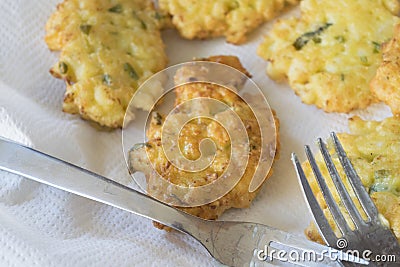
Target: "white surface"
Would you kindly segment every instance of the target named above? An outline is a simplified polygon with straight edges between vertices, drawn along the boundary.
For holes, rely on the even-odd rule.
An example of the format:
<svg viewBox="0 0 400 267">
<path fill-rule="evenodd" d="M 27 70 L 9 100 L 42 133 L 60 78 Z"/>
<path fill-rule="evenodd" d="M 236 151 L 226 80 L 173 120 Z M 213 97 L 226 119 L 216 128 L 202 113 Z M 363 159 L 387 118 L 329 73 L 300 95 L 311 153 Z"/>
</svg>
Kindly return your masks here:
<svg viewBox="0 0 400 267">
<path fill-rule="evenodd" d="M 190 238 L 178 233 L 168 233 L 155 229 L 149 220 L 40 184 L 0 171 L 0 266 L 213 266 L 218 264 L 208 256 L 206 251 Z M 37 149 L 104 175 L 124 184 L 130 184 L 131 180 L 126 170 L 121 149 L 121 131 L 99 132 L 77 117 L 61 112 L 61 104 L 64 91 L 64 83 L 49 76 L 48 70 L 56 60 L 57 55 L 48 50 L 43 40 L 45 23 L 59 0 L 44 1 L 2 0 L 0 4 L 0 89 L 0 135 L 31 146 Z M 274 175 L 268 180 L 250 209 L 229 211 L 221 218 L 261 222 L 285 230 L 301 234 L 311 219 L 302 197 L 290 160 L 290 152 L 295 151 L 303 158 L 303 144 L 312 144 L 318 136 L 327 137 L 329 132 L 346 130 L 347 115 L 328 114 L 311 106 L 304 105 L 286 85 L 277 85 L 264 74 L 267 63 L 256 55 L 256 48 L 270 24 L 251 34 L 249 42 L 240 46 L 227 45 L 222 39 L 207 41 L 192 41 L 182 40 L 173 29 L 164 33 L 170 64 L 188 61 L 195 57 L 223 54 L 231 54 L 239 56 L 244 65 L 253 76 L 254 81 L 263 89 L 272 108 L 276 110 L 281 122 L 281 156 L 274 168 Z M 377 105 L 358 113 L 367 118 L 390 116 L 389 109 L 382 105 Z"/>
</svg>

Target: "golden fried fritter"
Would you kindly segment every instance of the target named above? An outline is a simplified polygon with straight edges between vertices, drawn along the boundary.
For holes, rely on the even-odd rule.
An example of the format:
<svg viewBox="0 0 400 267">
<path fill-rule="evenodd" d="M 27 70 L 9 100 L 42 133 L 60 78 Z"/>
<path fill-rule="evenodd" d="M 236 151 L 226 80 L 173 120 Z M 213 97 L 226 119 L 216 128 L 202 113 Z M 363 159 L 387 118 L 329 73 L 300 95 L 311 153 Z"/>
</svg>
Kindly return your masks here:
<svg viewBox="0 0 400 267">
<path fill-rule="evenodd" d="M 185 0 L 160 0 L 159 3 L 160 8 L 172 15 L 172 22 L 177 28 L 182 36 L 188 39 L 201 38 L 201 39 L 220 36 L 225 36 L 228 42 L 236 44 L 243 43 L 246 39 L 246 34 L 252 31 L 263 22 L 270 20 L 279 14 L 286 6 L 296 4 L 299 0 L 205 0 L 201 1 Z"/>
<path fill-rule="evenodd" d="M 161 141 L 161 135 L 164 125 L 165 117 L 158 113 L 153 113 L 149 127 L 146 133 L 148 141 L 141 151 L 133 150 L 131 157 L 133 169 L 141 171 L 148 172 L 146 160 L 141 160 L 145 148 L 149 161 L 162 178 L 177 185 L 183 185 L 187 187 L 195 187 L 205 185 L 217 180 L 226 169 L 231 156 L 231 140 L 226 130 L 217 122 L 208 118 L 201 118 L 189 121 L 180 131 L 178 142 L 183 155 L 188 159 L 194 160 L 200 157 L 199 145 L 201 141 L 208 138 L 214 141 L 216 147 L 215 158 L 211 165 L 201 171 L 193 173 L 181 170 L 173 165 L 166 156 Z M 216 219 L 226 210 L 230 208 L 241 208 L 248 207 L 257 194 L 260 188 L 253 192 L 249 192 L 249 186 L 259 161 L 261 150 L 261 141 L 260 128 L 252 110 L 244 100 L 235 93 L 228 89 L 217 84 L 201 82 L 180 85 L 175 90 L 176 95 L 175 106 L 194 98 L 201 97 L 207 97 L 221 101 L 230 107 L 240 118 L 244 125 L 249 137 L 249 145 L 250 149 L 247 167 L 242 177 L 232 190 L 222 197 L 210 203 L 193 207 L 178 207 L 184 211 L 199 217 L 207 219 Z M 147 193 L 161 199 L 168 198 L 167 189 L 160 182 L 151 175 L 147 175 Z M 243 69 L 243 73 L 248 74 L 237 59 L 227 56 L 219 56 L 206 59 L 226 64 L 233 63 L 239 69 Z M 279 148 L 279 121 L 273 111 L 274 119 L 268 123 L 275 124 L 276 134 L 265 142 L 276 142 L 275 160 L 278 156 Z M 181 71 L 178 75 L 192 75 L 191 71 Z M 164 228 L 162 224 L 154 223 L 157 227 Z M 268 172 L 268 178 L 272 173 L 272 169 Z M 182 76 L 177 79 L 186 81 Z"/>
<path fill-rule="evenodd" d="M 46 29 L 47 33 L 45 39 L 50 49 L 55 50 L 61 50 L 59 61 L 51 70 L 52 75 L 65 80 L 67 85 L 63 107 L 64 111 L 70 113 L 79 113 L 83 118 L 97 122 L 101 125 L 114 128 L 122 126 L 125 112 L 131 98 L 140 84 L 150 76 L 165 67 L 167 60 L 164 50 L 164 45 L 160 36 L 160 30 L 164 20 L 155 10 L 150 0 L 121 0 L 117 1 L 107 0 L 98 1 L 88 0 L 83 1 L 73 0 L 65 0 L 47 22 Z"/>
<path fill-rule="evenodd" d="M 305 0 L 300 3 L 301 11 L 301 17 L 278 20 L 266 37 L 258 50 L 259 55 L 269 61 L 267 72 L 272 79 L 280 81 L 287 79 L 289 84 L 305 104 L 313 104 L 328 112 L 348 112 L 354 109 L 364 108 L 376 100 L 369 89 L 369 83 L 374 75 L 381 61 L 380 45 L 392 37 L 393 33 L 393 28 L 400 20 L 396 15 L 400 8 L 398 0 L 381 1 L 377 0 L 365 1 L 361 0 L 347 1 L 343 0 L 337 1 Z"/>
<path fill-rule="evenodd" d="M 168 159 L 165 155 L 161 142 L 161 133 L 165 118 L 162 115 L 158 114 L 152 118 L 147 134 L 148 140 L 146 148 L 150 161 L 163 178 L 177 185 L 191 186 L 195 187 L 205 185 L 219 178 L 226 168 L 230 159 L 231 149 L 231 142 L 225 129 L 215 121 L 208 119 L 198 119 L 191 121 L 184 126 L 180 133 L 179 145 L 182 149 L 182 152 L 185 157 L 192 160 L 199 158 L 200 154 L 199 148 L 200 142 L 206 138 L 210 138 L 215 142 L 217 149 L 215 158 L 212 165 L 206 169 L 200 172 L 192 173 L 180 170 L 169 163 Z M 238 183 L 232 190 L 222 197 L 210 203 L 201 206 L 180 208 L 186 212 L 199 217 L 207 219 L 216 219 L 226 210 L 230 208 L 243 208 L 248 207 L 257 194 L 259 190 L 250 193 L 248 189 L 260 156 L 261 139 L 257 121 L 250 109 L 238 96 L 227 89 L 214 84 L 198 83 L 192 83 L 194 84 L 184 85 L 179 88 L 179 92 L 185 95 L 186 100 L 192 99 L 200 96 L 205 97 L 209 96 L 213 98 L 222 101 L 233 108 L 234 112 L 237 113 L 242 120 L 248 132 L 251 150 L 247 167 L 245 172 L 241 179 Z M 162 186 L 158 182 L 150 176 L 147 189 L 150 195 L 154 195 L 161 196 L 165 193 Z M 275 117 L 276 128 L 278 128 L 278 119 Z M 268 177 L 273 173 L 270 170 Z"/>
<path fill-rule="evenodd" d="M 400 242 L 400 135 L 400 117 L 394 117 L 388 118 L 382 121 L 364 121 L 358 117 L 354 117 L 349 120 L 350 134 L 343 133 L 338 135 L 343 147 L 360 177 L 364 186 L 369 193 L 382 217 L 383 222 L 387 224 L 393 231 Z M 313 190 L 316 194 L 318 201 L 324 210 L 330 224 L 336 234 L 340 234 L 326 205 L 317 183 L 313 175 L 310 165 L 307 161 L 303 165 L 307 177 Z M 315 225 L 311 224 L 306 230 L 306 235 L 312 240 L 322 242 L 322 240 Z M 325 178 L 330 176 L 324 164 L 320 153 L 317 158 L 317 162 Z M 335 200 L 340 204 L 340 198 L 336 192 L 334 184 L 330 179 L 326 179 L 329 187 L 333 193 Z M 344 181 L 347 188 L 351 188 L 342 168 L 338 168 L 339 173 Z M 343 205 L 339 205 L 350 225 L 351 220 Z M 341 166 L 337 157 L 334 153 L 333 158 L 336 165 Z M 352 190 L 350 196 L 358 203 Z M 328 147 L 333 151 L 332 147 L 328 142 Z M 357 207 L 361 210 L 359 203 Z"/>
<path fill-rule="evenodd" d="M 400 114 L 400 45 L 400 24 L 395 27 L 395 33 L 393 38 L 382 46 L 382 62 L 377 71 L 376 75 L 373 79 L 370 84 L 372 92 L 376 95 L 378 99 L 385 102 L 391 109 L 394 114 Z"/>
</svg>

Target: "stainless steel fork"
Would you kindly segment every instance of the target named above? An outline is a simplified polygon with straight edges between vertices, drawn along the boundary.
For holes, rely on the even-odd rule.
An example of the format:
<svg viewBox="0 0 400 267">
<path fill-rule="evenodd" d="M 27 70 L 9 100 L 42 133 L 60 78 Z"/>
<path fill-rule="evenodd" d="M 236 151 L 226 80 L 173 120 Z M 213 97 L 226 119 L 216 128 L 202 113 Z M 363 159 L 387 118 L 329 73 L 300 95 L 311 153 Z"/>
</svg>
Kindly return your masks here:
<svg viewBox="0 0 400 267">
<path fill-rule="evenodd" d="M 326 146 L 320 137 L 318 140 L 318 145 L 325 162 L 326 166 L 342 202 L 355 226 L 354 231 L 349 225 L 339 208 L 318 166 L 309 146 L 305 146 L 305 150 L 307 157 L 326 203 L 342 236 L 337 237 L 331 228 L 326 218 L 311 189 L 297 156 L 293 152 L 292 159 L 306 199 L 320 233 L 327 244 L 335 248 L 350 250 L 371 260 L 369 265 L 399 266 L 400 258 L 400 247 L 396 238 L 392 232 L 386 227 L 380 221 L 377 209 L 363 185 L 357 173 L 352 165 L 335 133 L 332 133 L 331 136 L 337 155 L 341 164 L 354 192 L 367 216 L 367 220 L 363 219 L 361 214 L 357 208 L 343 182 L 337 170 Z M 390 257 L 392 261 L 394 255 L 396 262 L 382 262 L 380 263 L 374 260 L 383 259 L 382 254 L 386 259 Z"/>
<path fill-rule="evenodd" d="M 263 265 L 267 262 L 271 263 L 286 262 L 282 255 L 270 253 L 275 247 L 275 251 L 283 251 L 296 250 L 301 253 L 303 251 L 311 251 L 320 255 L 324 255 L 324 251 L 332 249 L 306 240 L 297 236 L 260 224 L 245 222 L 213 221 L 203 220 L 180 211 L 121 184 L 79 167 L 53 157 L 4 139 L 0 138 L 0 170 L 4 170 L 84 197 L 116 207 L 159 222 L 191 236 L 200 242 L 216 260 L 230 266 Z M 317 266 L 321 264 L 329 266 L 343 266 L 340 261 L 336 261 L 326 257 L 318 257 L 319 262 L 291 261 L 290 256 L 287 261 L 293 265 L 308 266 Z"/>
</svg>

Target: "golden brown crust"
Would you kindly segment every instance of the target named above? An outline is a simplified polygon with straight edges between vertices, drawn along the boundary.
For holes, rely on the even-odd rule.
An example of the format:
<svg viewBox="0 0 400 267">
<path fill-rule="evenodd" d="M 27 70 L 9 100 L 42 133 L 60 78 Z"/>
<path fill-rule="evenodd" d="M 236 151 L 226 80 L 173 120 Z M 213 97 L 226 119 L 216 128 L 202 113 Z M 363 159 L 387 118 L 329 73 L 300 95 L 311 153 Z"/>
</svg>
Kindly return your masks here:
<svg viewBox="0 0 400 267">
<path fill-rule="evenodd" d="M 391 40 L 386 43 L 382 45 L 382 62 L 377 71 L 376 75 L 370 84 L 372 92 L 376 95 L 378 99 L 386 103 L 391 109 L 394 114 L 400 114 L 400 45 L 400 24 L 395 27 L 395 31 L 394 36 Z"/>
<path fill-rule="evenodd" d="M 194 176 L 189 172 L 182 171 L 173 166 L 166 157 L 161 142 L 161 133 L 165 119 L 162 115 L 154 113 L 151 119 L 149 128 L 146 133 L 148 140 L 145 147 L 149 160 L 163 178 L 174 184 L 195 187 L 205 185 L 217 179 L 224 171 L 230 159 L 231 149 L 231 141 L 225 129 L 213 120 L 203 118 L 188 122 L 181 130 L 179 136 L 179 145 L 184 156 L 189 159 L 195 159 L 200 156 L 199 145 L 202 140 L 209 138 L 213 140 L 217 149 L 213 164 L 200 172 L 196 172 Z M 258 123 L 253 112 L 245 102 L 234 92 L 224 87 L 215 84 L 205 83 L 190 83 L 179 86 L 176 90 L 176 105 L 197 97 L 208 97 L 219 100 L 230 106 L 241 119 L 247 131 L 251 148 L 247 167 L 245 173 L 232 190 L 222 197 L 210 203 L 193 207 L 178 207 L 183 211 L 205 219 L 216 219 L 226 210 L 232 208 L 243 208 L 248 207 L 257 194 L 260 188 L 253 192 L 249 192 L 249 186 L 258 163 L 261 150 L 261 138 Z M 147 178 L 147 190 L 150 195 L 161 197 L 165 194 L 165 188 L 150 174 Z M 248 74 L 237 59 L 227 56 L 209 57 L 207 60 L 217 61 L 227 65 L 231 64 Z M 274 161 L 278 158 L 280 145 L 279 138 L 279 121 L 273 109 L 273 122 L 276 130 L 276 148 Z M 156 227 L 163 229 L 169 228 L 155 222 Z M 266 179 L 272 175 L 272 168 L 268 173 Z"/>
<path fill-rule="evenodd" d="M 150 160 L 156 167 L 158 173 L 165 179 L 175 184 L 194 186 L 199 186 L 204 185 L 218 178 L 223 172 L 229 160 L 230 150 L 230 143 L 229 138 L 223 128 L 216 123 L 204 119 L 186 124 L 180 133 L 180 147 L 185 148 L 191 148 L 183 150 L 185 157 L 191 159 L 197 159 L 200 155 L 199 146 L 199 142 L 206 138 L 211 138 L 217 145 L 217 152 L 213 166 L 199 173 L 196 173 L 196 178 L 191 177 L 190 173 L 180 171 L 169 163 L 165 155 L 162 150 L 161 138 L 160 138 L 164 120 L 164 116 L 158 115 L 152 118 L 147 134 L 149 141 L 150 148 L 146 148 Z M 235 103 L 234 111 L 237 112 L 243 121 L 246 129 L 255 129 L 247 131 L 250 138 L 250 146 L 258 148 L 251 151 L 246 171 L 237 185 L 228 193 L 222 197 L 208 204 L 194 207 L 180 208 L 182 210 L 193 215 L 206 219 L 216 219 L 226 210 L 232 208 L 248 208 L 260 189 L 253 192 L 248 191 L 249 186 L 260 156 L 260 148 L 261 142 L 257 128 L 257 123 L 250 110 L 246 110 L 245 106 L 241 104 L 241 100 L 235 94 L 228 90 L 224 92 L 224 89 L 211 84 L 205 85 L 192 84 L 182 86 L 177 93 L 177 97 L 180 101 L 184 101 L 180 96 L 180 92 L 184 95 L 186 100 L 195 97 L 201 96 L 205 97 L 208 96 L 223 101 L 228 104 Z M 160 192 L 162 187 L 154 180 L 150 177 L 148 180 L 148 186 L 147 190 L 150 195 L 162 195 L 166 192 Z M 279 131 L 279 122 L 274 111 L 273 112 L 275 125 L 277 132 Z M 279 151 L 279 137 L 278 133 L 276 139 L 277 143 L 276 150 Z M 268 178 L 273 174 L 271 169 L 266 178 Z M 278 151 L 275 155 L 275 159 L 279 156 Z"/>
<path fill-rule="evenodd" d="M 239 44 L 246 41 L 246 35 L 262 23 L 271 19 L 280 14 L 285 7 L 297 4 L 299 0 L 252 0 L 248 1 L 240 0 L 231 1 L 221 0 L 214 1 L 210 0 L 197 1 L 187 0 L 159 0 L 160 8 L 172 16 L 172 23 L 176 26 L 183 38 L 192 39 L 196 38 L 203 39 L 221 36 L 225 36 L 227 41 L 234 44 Z"/>
<path fill-rule="evenodd" d="M 202 60 L 214 62 L 224 64 L 234 68 L 238 70 L 250 78 L 252 77 L 251 75 L 244 67 L 241 63 L 238 57 L 234 56 L 224 55 L 220 55 L 216 56 L 211 56 L 207 58 L 203 58 L 198 60 Z"/>
</svg>

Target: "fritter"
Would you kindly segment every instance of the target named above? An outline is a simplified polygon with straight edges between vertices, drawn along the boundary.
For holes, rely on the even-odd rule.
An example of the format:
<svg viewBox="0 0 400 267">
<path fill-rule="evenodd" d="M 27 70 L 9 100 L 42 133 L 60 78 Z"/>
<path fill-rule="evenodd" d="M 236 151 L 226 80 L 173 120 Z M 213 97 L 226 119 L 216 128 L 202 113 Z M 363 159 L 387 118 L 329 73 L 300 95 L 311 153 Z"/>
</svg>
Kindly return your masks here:
<svg viewBox="0 0 400 267">
<path fill-rule="evenodd" d="M 156 168 L 158 173 L 165 179 L 177 185 L 192 186 L 201 186 L 213 182 L 221 176 L 228 164 L 230 158 L 231 150 L 229 136 L 223 127 L 214 121 L 209 119 L 202 119 L 194 120 L 185 125 L 180 133 L 179 145 L 182 149 L 182 153 L 186 158 L 194 160 L 200 157 L 199 145 L 202 140 L 206 138 L 210 138 L 215 142 L 217 149 L 215 158 L 212 165 L 206 169 L 200 172 L 193 173 L 182 171 L 170 164 L 164 153 L 161 142 L 161 135 L 162 127 L 165 118 L 161 114 L 157 114 L 151 119 L 150 127 L 147 133 L 148 140 L 146 148 L 150 160 Z M 203 84 L 195 83 L 195 84 L 183 86 L 182 90 L 189 99 L 191 94 L 194 98 L 200 90 L 202 96 L 213 95 L 212 98 L 220 100 L 227 104 L 232 106 L 234 110 L 244 122 L 245 127 L 249 129 L 250 143 L 251 151 L 249 157 L 249 162 L 245 172 L 241 179 L 238 183 L 232 190 L 222 197 L 208 204 L 194 207 L 185 207 L 180 209 L 193 215 L 206 219 L 216 219 L 226 210 L 232 208 L 248 208 L 260 189 L 250 193 L 248 189 L 259 159 L 260 153 L 261 140 L 257 122 L 249 107 L 245 106 L 245 103 L 228 89 L 211 84 Z M 150 195 L 154 195 L 163 196 L 165 193 L 162 186 L 151 175 L 147 181 L 148 185 L 147 190 Z M 270 170 L 268 177 L 273 173 Z M 279 124 L 277 118 L 275 124 Z M 219 93 L 215 93 L 218 89 Z"/>
<path fill-rule="evenodd" d="M 366 1 L 361 0 L 349 1 L 342 0 L 338 1 L 305 0 L 300 3 L 301 17 L 278 20 L 273 26 L 258 49 L 259 55 L 270 62 L 266 71 L 271 78 L 278 81 L 287 80 L 294 91 L 307 104 L 312 104 L 328 112 L 348 112 L 354 109 L 364 108 L 376 100 L 369 88 L 369 84 L 381 61 L 381 54 L 380 45 L 392 37 L 393 33 L 393 27 L 400 22 L 396 15 L 400 9 L 398 0 L 380 1 L 376 0 Z"/>
<path fill-rule="evenodd" d="M 146 133 L 148 140 L 146 144 L 137 149 L 132 150 L 130 158 L 134 170 L 150 173 L 148 163 L 142 157 L 146 157 L 162 178 L 177 185 L 183 185 L 187 187 L 195 187 L 205 185 L 217 180 L 226 169 L 231 156 L 231 140 L 226 130 L 217 122 L 208 118 L 199 118 L 188 122 L 180 131 L 178 141 L 182 154 L 188 159 L 195 160 L 201 156 L 199 148 L 201 141 L 208 138 L 214 141 L 216 147 L 215 158 L 211 165 L 201 171 L 192 173 L 176 168 L 166 157 L 161 141 L 161 135 L 164 124 L 165 117 L 158 113 L 153 113 L 151 118 L 150 125 Z M 178 207 L 183 211 L 205 219 L 216 219 L 226 210 L 232 208 L 244 208 L 249 206 L 257 194 L 260 188 L 253 192 L 249 192 L 249 186 L 259 161 L 261 150 L 261 141 L 260 128 L 252 110 L 240 96 L 225 87 L 211 83 L 198 82 L 180 85 L 175 91 L 176 95 L 175 106 L 194 98 L 201 97 L 207 97 L 221 101 L 230 107 L 240 118 L 244 125 L 249 137 L 249 153 L 248 164 L 244 174 L 234 188 L 222 197 L 210 203 L 193 207 Z M 168 198 L 167 189 L 156 179 L 151 175 L 147 175 L 147 193 L 161 199 Z M 276 135 L 271 137 L 267 142 L 277 142 L 274 155 L 276 160 L 279 150 L 279 121 L 273 111 L 274 120 L 269 122 L 275 125 Z M 223 63 L 238 62 L 229 56 L 209 58 Z M 181 71 L 177 75 L 192 75 L 191 71 Z M 154 223 L 158 228 L 165 228 L 162 224 Z M 272 169 L 268 172 L 268 178 L 272 173 Z M 178 80 L 185 79 L 181 76 Z M 215 114 L 216 119 L 220 114 Z M 179 116 L 179 112 L 174 115 Z"/>
<path fill-rule="evenodd" d="M 393 114 L 400 114 L 400 75 L 399 77 L 400 69 L 400 25 L 397 25 L 395 29 L 394 37 L 386 43 L 382 45 L 382 62 L 377 71 L 376 75 L 373 79 L 370 84 L 372 92 L 376 95 L 378 99 L 385 102 L 391 109 Z"/>
<path fill-rule="evenodd" d="M 156 12 L 151 1 L 135 0 L 121 0 L 117 1 L 107 0 L 98 1 L 88 0 L 83 1 L 71 0 L 66 0 L 57 6 L 57 10 L 49 19 L 46 26 L 47 33 L 45 39 L 50 49 L 55 50 L 61 50 L 60 58 L 51 70 L 52 75 L 66 81 L 66 91 L 63 106 L 63 111 L 74 114 L 79 113 L 83 118 L 97 122 L 101 125 L 114 128 L 122 126 L 125 112 L 131 98 L 140 84 L 154 73 L 161 70 L 166 66 L 167 60 L 164 50 L 164 46 L 160 34 L 160 29 L 164 23 L 164 17 Z"/>
<path fill-rule="evenodd" d="M 382 121 L 365 121 L 357 117 L 352 117 L 349 122 L 350 134 L 344 133 L 338 135 L 344 149 L 361 179 L 363 184 L 373 200 L 381 216 L 383 222 L 391 228 L 400 242 L 400 134 L 400 117 L 394 117 L 388 118 Z M 318 201 L 323 209 L 334 232 L 340 236 L 340 232 L 337 227 L 326 205 L 313 174 L 310 166 L 308 162 L 303 163 L 305 173 L 316 196 Z M 340 198 L 331 179 L 326 179 L 329 187 L 335 199 L 338 203 L 349 224 L 351 225 L 351 220 L 345 208 L 341 203 Z M 311 240 L 323 242 L 313 222 L 306 230 L 306 234 Z M 320 153 L 316 158 L 319 166 L 324 177 L 330 177 Z M 352 188 L 342 168 L 338 168 L 339 173 L 343 180 L 347 188 Z M 339 160 L 334 151 L 332 144 L 328 144 L 334 161 L 336 166 L 340 166 Z M 357 205 L 360 211 L 362 210 L 352 189 L 350 195 Z"/>
<path fill-rule="evenodd" d="M 172 23 L 176 26 L 180 33 L 184 38 L 191 39 L 198 38 L 202 39 L 220 36 L 225 36 L 227 41 L 234 44 L 239 44 L 246 41 L 246 34 L 250 32 L 264 22 L 270 20 L 278 15 L 286 6 L 296 4 L 299 0 L 237 0 L 233 1 L 229 0 L 205 0 L 201 1 L 185 0 L 159 0 L 160 9 L 172 15 Z"/>
</svg>

